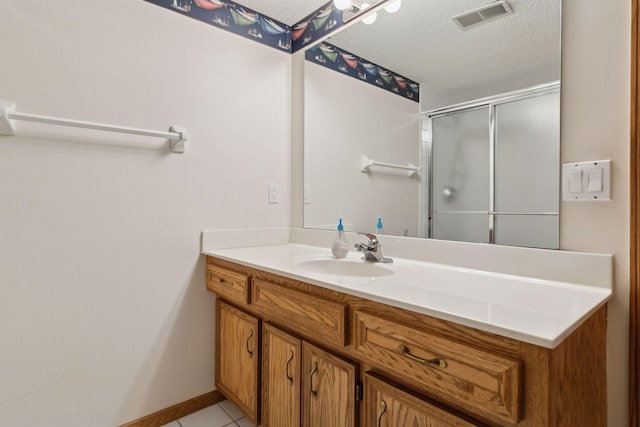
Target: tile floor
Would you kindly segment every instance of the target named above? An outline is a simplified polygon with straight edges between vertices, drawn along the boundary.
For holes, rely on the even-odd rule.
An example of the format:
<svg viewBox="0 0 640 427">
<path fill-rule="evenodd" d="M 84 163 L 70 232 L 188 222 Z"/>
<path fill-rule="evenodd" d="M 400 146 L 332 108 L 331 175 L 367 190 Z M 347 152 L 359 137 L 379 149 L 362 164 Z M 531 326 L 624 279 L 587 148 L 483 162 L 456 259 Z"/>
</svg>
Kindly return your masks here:
<svg viewBox="0 0 640 427">
<path fill-rule="evenodd" d="M 226 400 L 215 405 L 211 406 L 167 424 L 162 427 L 255 427 L 253 423 L 246 419 L 242 413 L 230 402 Z"/>
</svg>

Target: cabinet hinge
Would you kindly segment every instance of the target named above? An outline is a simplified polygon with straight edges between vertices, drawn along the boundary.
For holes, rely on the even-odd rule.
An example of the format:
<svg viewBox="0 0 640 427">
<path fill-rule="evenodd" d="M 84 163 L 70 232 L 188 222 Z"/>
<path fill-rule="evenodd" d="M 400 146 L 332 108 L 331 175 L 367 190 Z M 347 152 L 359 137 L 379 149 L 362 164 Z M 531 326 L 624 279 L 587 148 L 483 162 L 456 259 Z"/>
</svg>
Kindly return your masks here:
<svg viewBox="0 0 640 427">
<path fill-rule="evenodd" d="M 362 383 L 358 382 L 356 383 L 355 392 L 355 397 L 357 402 L 362 400 L 363 398 L 363 390 Z"/>
</svg>

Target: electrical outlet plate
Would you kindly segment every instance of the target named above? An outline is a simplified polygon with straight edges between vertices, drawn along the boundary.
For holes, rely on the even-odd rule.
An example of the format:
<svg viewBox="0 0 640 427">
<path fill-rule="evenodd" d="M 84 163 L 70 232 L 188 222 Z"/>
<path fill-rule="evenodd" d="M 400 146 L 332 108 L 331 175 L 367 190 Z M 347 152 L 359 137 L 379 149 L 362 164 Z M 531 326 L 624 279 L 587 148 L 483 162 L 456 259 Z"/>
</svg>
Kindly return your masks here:
<svg viewBox="0 0 640 427">
<path fill-rule="evenodd" d="M 311 189 L 310 185 L 304 185 L 303 190 L 303 203 L 306 204 L 311 204 Z"/>
<path fill-rule="evenodd" d="M 268 186 L 268 203 L 271 204 L 278 204 L 279 202 L 279 184 L 275 183 L 269 183 Z"/>
</svg>

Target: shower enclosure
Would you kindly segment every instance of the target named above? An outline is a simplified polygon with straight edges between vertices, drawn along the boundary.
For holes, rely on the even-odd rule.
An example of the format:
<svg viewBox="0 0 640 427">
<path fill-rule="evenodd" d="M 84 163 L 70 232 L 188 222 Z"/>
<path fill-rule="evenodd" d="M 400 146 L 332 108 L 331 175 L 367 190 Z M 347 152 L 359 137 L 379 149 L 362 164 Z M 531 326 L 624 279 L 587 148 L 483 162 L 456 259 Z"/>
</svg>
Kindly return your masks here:
<svg viewBox="0 0 640 427">
<path fill-rule="evenodd" d="M 424 118 L 423 165 L 428 165 L 428 173 L 423 174 L 423 196 L 422 231 L 425 236 L 438 239 L 557 249 L 559 245 L 559 180 L 560 103 L 559 82 L 425 113 Z"/>
</svg>

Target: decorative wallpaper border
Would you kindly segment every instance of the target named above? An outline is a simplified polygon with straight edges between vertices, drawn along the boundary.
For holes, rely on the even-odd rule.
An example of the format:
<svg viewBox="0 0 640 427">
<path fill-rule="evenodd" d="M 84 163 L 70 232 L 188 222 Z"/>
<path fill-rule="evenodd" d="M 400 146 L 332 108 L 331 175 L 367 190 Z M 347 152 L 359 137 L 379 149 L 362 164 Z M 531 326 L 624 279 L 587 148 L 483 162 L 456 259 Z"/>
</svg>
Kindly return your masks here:
<svg viewBox="0 0 640 427">
<path fill-rule="evenodd" d="M 343 26 L 343 12 L 336 8 L 331 0 L 319 9 L 292 26 L 280 22 L 230 0 L 143 0 L 151 3 L 271 47 L 290 53 L 295 53 L 322 37 L 335 31 Z M 346 75 L 371 84 L 417 102 L 419 101 L 419 84 L 326 42 L 322 42 L 305 51 L 305 59 L 342 73 Z"/>
<path fill-rule="evenodd" d="M 293 38 L 292 52 L 294 53 L 302 49 L 307 45 L 317 40 L 326 35 L 336 31 L 344 25 L 343 20 L 343 11 L 337 9 L 334 5 L 333 1 L 331 0 L 320 8 L 297 23 L 292 26 L 292 40 Z"/>
<path fill-rule="evenodd" d="M 273 47 L 291 53 L 291 27 L 285 24 L 252 10 L 230 0 L 143 0 L 180 13 L 208 24 L 225 30 L 268 46 Z"/>
<path fill-rule="evenodd" d="M 338 47 L 325 42 L 322 42 L 305 51 L 305 59 L 309 61 L 342 73 L 412 100 L 419 102 L 419 84 L 411 80 Z"/>
</svg>

